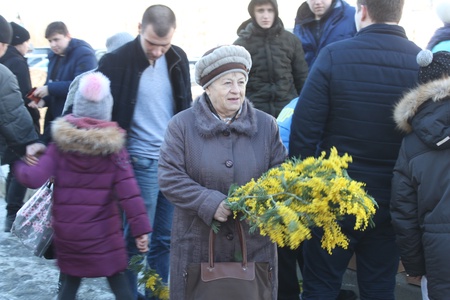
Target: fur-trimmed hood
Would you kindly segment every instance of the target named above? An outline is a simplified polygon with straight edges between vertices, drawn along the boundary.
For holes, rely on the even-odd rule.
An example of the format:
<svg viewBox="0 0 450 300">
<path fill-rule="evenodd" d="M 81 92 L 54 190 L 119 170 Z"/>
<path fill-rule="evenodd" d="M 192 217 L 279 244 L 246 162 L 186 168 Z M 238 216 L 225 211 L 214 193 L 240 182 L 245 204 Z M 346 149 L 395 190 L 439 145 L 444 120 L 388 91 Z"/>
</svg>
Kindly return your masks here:
<svg viewBox="0 0 450 300">
<path fill-rule="evenodd" d="M 219 133 L 230 130 L 232 130 L 244 135 L 253 136 L 257 131 L 255 111 L 251 102 L 247 99 L 243 102 L 240 117 L 228 125 L 224 122 L 219 120 L 213 115 L 206 102 L 205 95 L 205 92 L 194 102 L 193 109 L 196 116 L 195 126 L 200 134 L 205 138 L 212 137 Z"/>
<path fill-rule="evenodd" d="M 407 133 L 414 131 L 422 141 L 434 147 L 438 146 L 443 139 L 450 135 L 450 118 L 448 117 L 450 113 L 450 78 L 443 78 L 443 79 L 432 81 L 419 86 L 405 94 L 395 107 L 394 114 L 394 119 L 398 128 Z"/>
<path fill-rule="evenodd" d="M 125 146 L 126 134 L 124 130 L 120 128 L 116 122 L 103 121 L 89 118 L 78 118 L 71 115 L 58 118 L 52 123 L 52 136 L 53 140 L 59 149 L 63 152 L 76 152 L 81 154 L 95 156 L 100 155 L 104 156 L 115 153 L 119 153 L 121 149 Z"/>
</svg>

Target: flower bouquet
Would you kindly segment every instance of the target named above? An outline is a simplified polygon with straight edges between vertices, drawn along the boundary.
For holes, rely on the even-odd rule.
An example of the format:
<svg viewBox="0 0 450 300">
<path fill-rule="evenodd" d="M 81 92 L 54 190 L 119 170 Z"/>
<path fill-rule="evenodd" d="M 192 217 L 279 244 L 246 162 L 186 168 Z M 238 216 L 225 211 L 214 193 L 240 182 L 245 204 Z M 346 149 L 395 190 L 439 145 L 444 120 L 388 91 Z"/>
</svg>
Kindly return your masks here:
<svg viewBox="0 0 450 300">
<path fill-rule="evenodd" d="M 258 227 L 261 234 L 267 236 L 281 247 L 288 246 L 292 249 L 297 248 L 303 240 L 311 238 L 311 227 L 321 227 L 324 232 L 321 242 L 322 247 L 331 254 L 334 247 L 339 246 L 345 249 L 348 247 L 348 239 L 342 232 L 338 222 L 346 215 L 354 215 L 356 219 L 354 230 L 365 230 L 369 224 L 373 225 L 372 218 L 376 211 L 377 203 L 364 189 L 365 184 L 351 179 L 346 170 L 352 159 L 348 154 L 339 157 L 337 150 L 333 147 L 327 159 L 324 151 L 319 158 L 309 157 L 303 160 L 297 159 L 288 159 L 278 167 L 270 169 L 257 180 L 253 180 L 242 186 L 232 186 L 225 202 L 233 212 L 234 216 L 246 221 L 250 224 L 250 232 L 254 232 Z"/>
<path fill-rule="evenodd" d="M 145 255 L 138 254 L 131 257 L 129 265 L 129 269 L 130 269 L 140 276 L 138 280 L 138 285 L 144 285 L 146 289 L 150 291 L 153 297 L 157 299 L 164 300 L 169 300 L 169 289 L 167 284 L 163 282 L 159 274 L 153 269 L 149 268 Z"/>
</svg>

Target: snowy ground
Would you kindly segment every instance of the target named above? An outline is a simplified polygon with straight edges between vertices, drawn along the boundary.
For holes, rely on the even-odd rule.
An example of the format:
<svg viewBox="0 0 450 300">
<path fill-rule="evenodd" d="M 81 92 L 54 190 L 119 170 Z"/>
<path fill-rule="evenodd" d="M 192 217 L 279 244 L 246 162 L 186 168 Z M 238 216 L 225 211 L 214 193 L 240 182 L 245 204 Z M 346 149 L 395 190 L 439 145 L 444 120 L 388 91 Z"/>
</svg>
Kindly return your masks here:
<svg viewBox="0 0 450 300">
<path fill-rule="evenodd" d="M 36 257 L 23 246 L 17 238 L 9 233 L 4 233 L 4 223 L 6 212 L 5 208 L 6 204 L 4 200 L 4 177 L 7 172 L 7 168 L 2 167 L 0 171 L 0 300 L 51 300 L 56 299 L 56 290 L 59 273 L 59 271 L 55 264 L 55 260 L 48 260 Z M 78 292 L 78 300 L 113 300 L 114 296 L 110 291 L 107 282 L 105 278 L 98 278 L 94 279 L 83 279 L 81 286 Z"/>
</svg>

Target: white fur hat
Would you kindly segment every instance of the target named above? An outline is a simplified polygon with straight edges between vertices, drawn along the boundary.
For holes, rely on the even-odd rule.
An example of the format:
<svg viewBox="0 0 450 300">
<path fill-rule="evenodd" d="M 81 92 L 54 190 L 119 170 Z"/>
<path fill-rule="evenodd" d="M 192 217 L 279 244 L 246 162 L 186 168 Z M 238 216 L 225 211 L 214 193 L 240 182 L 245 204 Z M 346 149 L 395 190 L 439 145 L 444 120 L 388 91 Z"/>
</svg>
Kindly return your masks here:
<svg viewBox="0 0 450 300">
<path fill-rule="evenodd" d="M 435 10 L 438 16 L 441 20 L 443 22 L 447 24 L 450 24 L 450 0 L 441 0 L 440 2 L 439 0 L 435 7 Z"/>
<path fill-rule="evenodd" d="M 228 45 L 224 46 L 220 46 L 212 49 L 206 52 L 195 65 L 195 79 L 197 83 L 205 89 L 206 88 L 219 77 L 228 73 L 235 72 L 241 72 L 246 76 L 246 80 L 248 80 L 248 74 L 252 65 L 251 57 L 248 51 L 244 47 L 236 45 Z"/>
<path fill-rule="evenodd" d="M 73 106 L 73 114 L 78 117 L 87 117 L 106 121 L 110 121 L 112 112 L 113 100 L 110 90 L 110 80 L 100 72 L 90 72 L 80 78 L 78 89 L 75 94 Z"/>
</svg>

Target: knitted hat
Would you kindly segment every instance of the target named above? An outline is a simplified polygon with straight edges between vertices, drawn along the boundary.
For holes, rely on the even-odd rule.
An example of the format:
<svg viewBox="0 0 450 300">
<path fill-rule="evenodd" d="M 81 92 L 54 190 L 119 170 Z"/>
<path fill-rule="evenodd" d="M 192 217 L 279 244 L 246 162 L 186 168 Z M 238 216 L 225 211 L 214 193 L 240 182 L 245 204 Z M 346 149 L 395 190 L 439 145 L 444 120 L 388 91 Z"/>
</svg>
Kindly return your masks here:
<svg viewBox="0 0 450 300">
<path fill-rule="evenodd" d="M 120 47 L 126 43 L 132 41 L 134 38 L 130 33 L 126 32 L 119 32 L 110 37 L 106 40 L 106 44 L 107 52 L 111 52 Z"/>
<path fill-rule="evenodd" d="M 28 31 L 22 26 L 21 26 L 14 22 L 10 22 L 10 24 L 12 28 L 12 40 L 10 44 L 14 46 L 17 45 L 19 45 L 29 40 L 30 39 L 30 35 Z"/>
<path fill-rule="evenodd" d="M 0 43 L 10 44 L 11 42 L 12 34 L 12 30 L 11 26 L 6 20 L 3 16 L 0 15 Z"/>
<path fill-rule="evenodd" d="M 450 1 L 448 0 L 442 0 L 436 4 L 435 9 L 436 13 L 443 23 L 448 24 L 450 24 Z"/>
<path fill-rule="evenodd" d="M 419 75 L 419 83 L 423 84 L 431 81 L 438 80 L 444 77 L 450 76 L 450 52 L 444 51 L 440 51 L 433 54 L 430 50 L 421 50 L 417 56 L 417 62 L 420 66 Z"/>
<path fill-rule="evenodd" d="M 87 117 L 106 121 L 110 121 L 112 112 L 113 100 L 110 90 L 110 81 L 106 76 L 99 72 L 90 72 L 80 78 L 78 90 L 75 92 L 73 107 L 73 114 L 78 117 Z"/>
<path fill-rule="evenodd" d="M 242 72 L 248 81 L 248 74 L 252 65 L 251 57 L 248 51 L 244 47 L 236 45 L 227 45 L 225 46 L 220 46 L 212 49 L 206 52 L 195 65 L 195 78 L 196 82 L 205 89 L 206 88 L 219 77 L 228 73 L 237 72 Z"/>
</svg>

